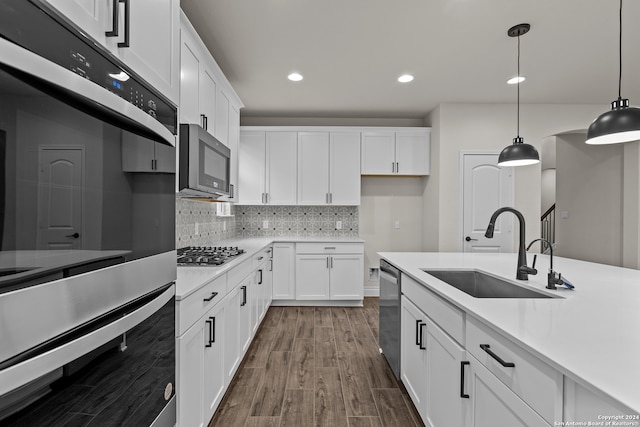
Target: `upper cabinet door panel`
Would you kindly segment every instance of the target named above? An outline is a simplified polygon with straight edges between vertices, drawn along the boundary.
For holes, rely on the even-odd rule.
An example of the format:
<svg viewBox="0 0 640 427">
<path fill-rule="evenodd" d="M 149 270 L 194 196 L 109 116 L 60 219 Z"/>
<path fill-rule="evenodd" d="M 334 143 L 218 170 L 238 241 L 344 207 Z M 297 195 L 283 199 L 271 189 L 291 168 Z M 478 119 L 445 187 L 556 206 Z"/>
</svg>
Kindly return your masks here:
<svg viewBox="0 0 640 427">
<path fill-rule="evenodd" d="M 298 204 L 303 205 L 323 205 L 328 203 L 329 185 L 329 132 L 298 132 Z"/>
<path fill-rule="evenodd" d="M 360 132 L 332 132 L 330 136 L 330 189 L 331 197 L 330 202 L 334 205 L 360 205 L 361 184 L 360 159 L 361 155 L 360 146 Z"/>
<path fill-rule="evenodd" d="M 200 85 L 201 89 L 199 94 L 200 116 L 203 126 L 210 134 L 215 135 L 215 131 L 217 127 L 216 117 L 217 109 L 216 101 L 217 97 L 217 82 L 215 77 L 209 69 L 205 68 L 201 68 L 200 75 Z M 204 120 L 201 119 L 204 115 Z"/>
<path fill-rule="evenodd" d="M 429 139 L 429 135 L 422 132 L 396 132 L 396 174 L 403 175 L 429 175 L 429 150 L 430 146 Z"/>
<path fill-rule="evenodd" d="M 45 0 L 72 21 L 76 25 L 81 28 L 91 37 L 105 46 L 106 40 L 105 32 L 111 30 L 112 14 L 111 10 L 112 1 L 96 0 Z"/>
<path fill-rule="evenodd" d="M 361 173 L 364 175 L 374 175 L 393 174 L 395 170 L 395 136 L 394 132 L 362 132 L 362 156 Z"/>
<path fill-rule="evenodd" d="M 267 168 L 266 203 L 276 205 L 295 205 L 297 200 L 297 132 L 267 132 Z"/>
<path fill-rule="evenodd" d="M 239 186 L 238 191 L 239 203 L 244 204 L 262 204 L 264 201 L 266 168 L 265 167 L 266 163 L 265 132 L 242 132 L 240 136 L 239 157 Z"/>
<path fill-rule="evenodd" d="M 200 61 L 192 46 L 189 42 L 184 31 L 183 33 L 181 47 L 181 79 L 180 102 L 180 121 L 183 123 L 200 124 L 200 110 L 198 102 L 200 90 L 200 79 L 199 75 Z"/>
<path fill-rule="evenodd" d="M 129 16 L 123 13 L 120 17 L 120 22 L 129 21 L 129 47 L 116 47 L 117 55 L 129 66 L 169 99 L 177 104 L 179 100 L 180 46 L 180 13 L 179 0 L 132 0 L 130 4 Z M 119 41 L 123 41 L 123 37 L 118 36 Z M 120 34 L 125 34 L 123 29 Z"/>
<path fill-rule="evenodd" d="M 224 144 L 228 145 L 229 137 L 229 116 L 230 102 L 229 98 L 225 92 L 220 89 L 217 94 L 215 117 L 215 136 Z"/>
</svg>

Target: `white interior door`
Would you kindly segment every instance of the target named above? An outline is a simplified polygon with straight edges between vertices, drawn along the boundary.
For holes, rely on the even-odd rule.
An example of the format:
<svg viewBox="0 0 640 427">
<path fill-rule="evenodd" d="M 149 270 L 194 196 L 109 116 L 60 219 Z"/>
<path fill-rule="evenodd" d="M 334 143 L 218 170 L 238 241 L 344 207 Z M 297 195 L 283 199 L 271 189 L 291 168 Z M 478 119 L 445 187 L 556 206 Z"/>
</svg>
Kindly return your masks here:
<svg viewBox="0 0 640 427">
<path fill-rule="evenodd" d="M 40 147 L 39 159 L 40 163 L 38 181 L 38 249 L 82 249 L 82 208 L 83 154 L 81 148 L 56 148 Z"/>
<path fill-rule="evenodd" d="M 501 167 L 497 165 L 498 153 L 461 153 L 463 191 L 462 198 L 463 221 L 462 228 L 462 246 L 464 252 L 514 252 L 513 230 L 514 218 L 511 213 L 503 213 L 498 219 L 495 226 L 494 237 L 489 239 L 484 236 L 488 224 L 492 214 L 500 207 L 513 206 L 514 195 L 513 172 L 512 167 Z"/>
</svg>

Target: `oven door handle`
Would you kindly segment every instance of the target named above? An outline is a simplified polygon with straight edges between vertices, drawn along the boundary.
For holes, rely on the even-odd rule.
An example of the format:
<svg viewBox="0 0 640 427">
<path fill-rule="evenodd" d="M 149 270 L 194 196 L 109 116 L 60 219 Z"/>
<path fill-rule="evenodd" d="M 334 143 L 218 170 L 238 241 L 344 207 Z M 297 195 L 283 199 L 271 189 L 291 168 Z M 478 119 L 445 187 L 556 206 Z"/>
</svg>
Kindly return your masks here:
<svg viewBox="0 0 640 427">
<path fill-rule="evenodd" d="M 32 358 L 0 370 L 0 396 L 40 377 L 74 360 L 118 336 L 123 334 L 150 317 L 168 302 L 174 299 L 175 293 L 175 285 L 173 284 L 159 295 L 141 307 L 106 325 L 90 332 L 78 338 L 47 351 Z"/>
</svg>

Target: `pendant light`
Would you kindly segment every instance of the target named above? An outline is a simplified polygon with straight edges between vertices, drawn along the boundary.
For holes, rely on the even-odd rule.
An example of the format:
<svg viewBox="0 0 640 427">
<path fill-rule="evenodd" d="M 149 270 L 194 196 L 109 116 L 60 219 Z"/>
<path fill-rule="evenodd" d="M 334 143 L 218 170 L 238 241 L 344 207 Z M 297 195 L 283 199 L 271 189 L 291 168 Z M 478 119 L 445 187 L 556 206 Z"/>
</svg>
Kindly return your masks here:
<svg viewBox="0 0 640 427">
<path fill-rule="evenodd" d="M 499 156 L 498 165 L 503 166 L 521 166 L 534 164 L 540 162 L 538 151 L 532 145 L 524 143 L 522 138 L 519 134 L 520 102 L 520 83 L 517 83 L 517 135 L 513 140 L 513 144 L 503 149 Z M 518 51 L 517 60 L 517 74 L 520 78 L 520 36 L 525 34 L 531 29 L 529 24 L 524 23 L 511 27 L 508 31 L 509 37 L 517 37 L 517 47 Z"/>
<path fill-rule="evenodd" d="M 618 99 L 611 103 L 611 110 L 604 113 L 594 120 L 588 128 L 586 144 L 613 144 L 640 140 L 640 108 L 633 107 L 629 107 L 629 100 L 621 98 L 622 62 L 622 0 L 620 0 L 619 23 L 619 64 Z"/>
</svg>

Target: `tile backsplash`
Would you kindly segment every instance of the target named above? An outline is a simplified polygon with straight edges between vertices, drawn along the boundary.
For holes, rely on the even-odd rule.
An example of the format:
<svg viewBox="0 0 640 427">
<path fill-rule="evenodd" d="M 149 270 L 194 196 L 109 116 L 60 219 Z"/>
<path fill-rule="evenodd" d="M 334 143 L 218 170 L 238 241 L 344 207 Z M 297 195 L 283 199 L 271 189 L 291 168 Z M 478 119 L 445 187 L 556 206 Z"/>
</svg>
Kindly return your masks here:
<svg viewBox="0 0 640 427">
<path fill-rule="evenodd" d="M 212 245 L 219 241 L 231 238 L 237 236 L 237 217 L 233 216 L 220 217 L 216 215 L 217 207 L 218 203 L 207 202 L 188 199 L 176 198 L 176 248 L 188 246 L 207 246 Z M 232 216 L 237 209 L 232 204 L 230 213 Z M 196 223 L 198 229 L 196 234 Z"/>
<path fill-rule="evenodd" d="M 243 237 L 258 236 L 335 237 L 359 237 L 359 226 L 358 207 L 350 206 L 235 206 L 236 222 L 238 230 L 238 235 Z M 341 222 L 341 229 L 337 228 L 337 222 Z"/>
<path fill-rule="evenodd" d="M 176 198 L 176 247 L 213 245 L 220 241 L 236 237 L 270 236 L 321 237 L 359 237 L 359 218 L 358 207 L 350 206 L 247 206 L 231 205 L 231 216 L 220 217 L 216 215 L 217 203 L 206 202 L 188 199 Z M 341 222 L 341 229 L 337 228 L 337 222 Z"/>
</svg>

